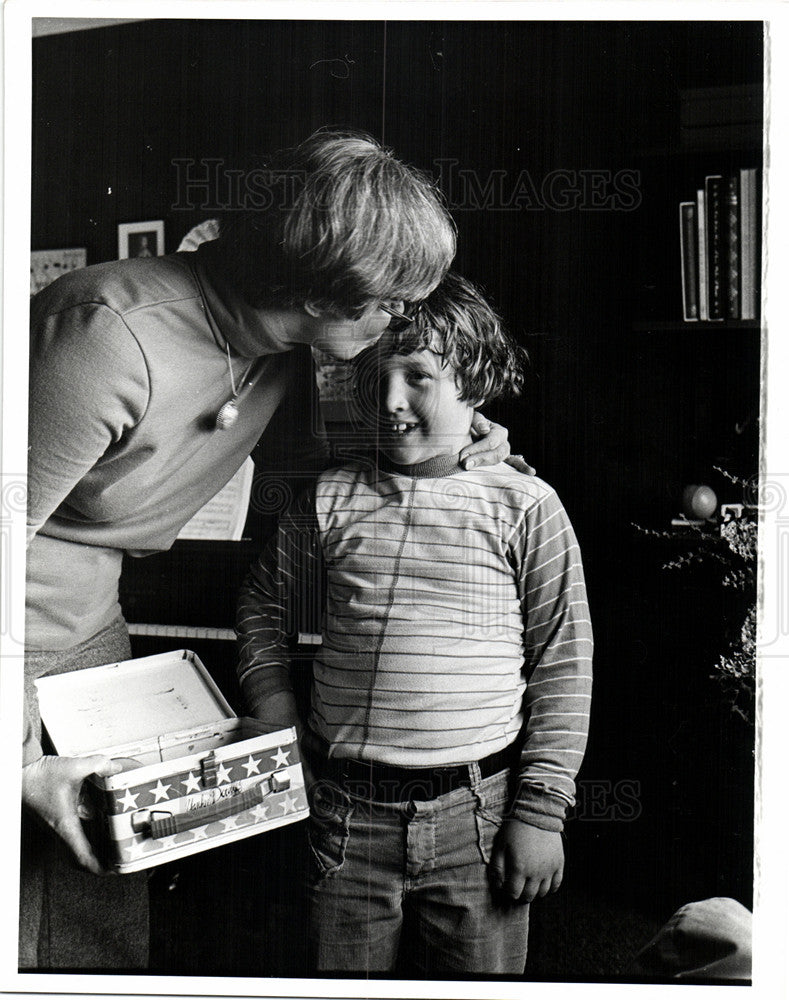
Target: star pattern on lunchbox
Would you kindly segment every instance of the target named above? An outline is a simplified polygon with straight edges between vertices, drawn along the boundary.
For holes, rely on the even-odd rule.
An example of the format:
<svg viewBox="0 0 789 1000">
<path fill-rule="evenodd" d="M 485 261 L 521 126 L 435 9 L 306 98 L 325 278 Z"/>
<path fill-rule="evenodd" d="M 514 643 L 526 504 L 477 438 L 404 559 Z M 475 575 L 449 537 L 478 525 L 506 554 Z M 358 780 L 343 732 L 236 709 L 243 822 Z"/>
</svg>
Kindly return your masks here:
<svg viewBox="0 0 789 1000">
<path fill-rule="evenodd" d="M 125 853 L 128 861 L 134 861 L 144 856 L 147 850 L 147 842 L 143 841 L 141 842 L 133 842 L 124 848 Z"/>
<path fill-rule="evenodd" d="M 133 862 L 150 854 L 171 850 L 201 841 L 210 841 L 212 837 L 263 824 L 269 817 L 270 810 L 274 805 L 282 809 L 282 815 L 294 814 L 306 807 L 303 788 L 297 788 L 292 795 L 287 791 L 271 795 L 265 803 L 259 803 L 251 809 L 187 830 L 155 840 L 138 835 L 128 842 L 119 846 L 121 854 L 126 862 Z"/>
<path fill-rule="evenodd" d="M 283 810 L 283 814 L 287 814 L 296 811 L 296 807 L 298 800 L 286 793 L 285 793 L 282 800 L 279 804 Z"/>
<path fill-rule="evenodd" d="M 191 770 L 186 776 L 186 780 L 179 782 L 184 788 L 184 794 L 188 794 L 192 792 L 200 792 L 200 779 Z"/>
<path fill-rule="evenodd" d="M 126 788 L 124 796 L 118 798 L 117 803 L 123 807 L 123 811 L 132 810 L 137 808 L 137 800 L 141 793 L 132 793 L 131 788 Z"/>
<path fill-rule="evenodd" d="M 246 776 L 250 778 L 252 774 L 260 774 L 259 769 L 261 761 L 261 758 L 253 758 L 251 754 L 250 754 L 246 762 L 244 762 L 240 765 L 246 770 Z"/>
<path fill-rule="evenodd" d="M 224 783 L 231 783 L 232 766 L 231 768 L 226 767 L 224 763 L 219 763 L 217 769 L 217 785 L 220 785 Z"/>
<path fill-rule="evenodd" d="M 151 790 L 154 798 L 154 802 L 157 802 L 169 799 L 169 792 L 173 785 L 163 785 L 161 779 L 159 779 L 156 786 Z"/>
<path fill-rule="evenodd" d="M 114 792 L 114 812 L 126 812 L 149 807 L 160 802 L 173 800 L 189 794 L 197 794 L 206 789 L 199 768 L 193 768 L 188 771 L 176 772 L 161 778 Z M 217 786 L 228 785 L 258 775 L 264 776 L 275 770 L 292 766 L 291 758 L 294 746 L 286 744 L 269 750 L 247 755 L 246 759 L 240 758 L 218 762 L 215 773 Z"/>
<path fill-rule="evenodd" d="M 175 842 L 177 834 L 173 834 L 159 839 L 155 841 L 158 848 L 162 850 L 168 850 L 175 846 Z"/>
</svg>

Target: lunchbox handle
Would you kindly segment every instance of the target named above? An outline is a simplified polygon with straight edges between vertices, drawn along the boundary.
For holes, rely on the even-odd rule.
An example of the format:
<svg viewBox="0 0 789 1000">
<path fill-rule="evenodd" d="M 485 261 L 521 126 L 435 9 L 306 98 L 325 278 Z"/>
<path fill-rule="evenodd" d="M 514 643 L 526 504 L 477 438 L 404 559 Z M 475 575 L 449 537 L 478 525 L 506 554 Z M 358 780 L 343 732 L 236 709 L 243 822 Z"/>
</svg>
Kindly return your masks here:
<svg viewBox="0 0 789 1000">
<path fill-rule="evenodd" d="M 287 789 L 290 785 L 289 776 L 275 774 L 269 779 L 259 782 L 236 796 L 221 800 L 204 810 L 179 814 L 166 814 L 160 819 L 151 819 L 150 832 L 152 839 L 157 840 L 207 824 L 250 809 L 261 803 L 266 795 L 275 790 L 279 791 Z"/>
</svg>

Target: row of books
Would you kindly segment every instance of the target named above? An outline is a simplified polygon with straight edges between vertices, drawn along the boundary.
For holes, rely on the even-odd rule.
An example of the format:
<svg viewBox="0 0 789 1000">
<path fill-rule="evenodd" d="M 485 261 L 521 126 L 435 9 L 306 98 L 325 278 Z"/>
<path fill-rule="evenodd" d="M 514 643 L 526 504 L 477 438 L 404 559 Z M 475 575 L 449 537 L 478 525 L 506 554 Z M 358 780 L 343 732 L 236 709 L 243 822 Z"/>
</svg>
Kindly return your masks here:
<svg viewBox="0 0 789 1000">
<path fill-rule="evenodd" d="M 759 302 L 759 256 L 761 229 L 759 205 L 759 172 L 757 168 L 744 168 L 731 175 L 711 175 L 706 177 L 703 186 L 697 190 L 695 201 L 683 201 L 679 205 L 683 316 L 685 321 L 722 321 L 726 319 L 751 320 L 758 318 Z"/>
</svg>

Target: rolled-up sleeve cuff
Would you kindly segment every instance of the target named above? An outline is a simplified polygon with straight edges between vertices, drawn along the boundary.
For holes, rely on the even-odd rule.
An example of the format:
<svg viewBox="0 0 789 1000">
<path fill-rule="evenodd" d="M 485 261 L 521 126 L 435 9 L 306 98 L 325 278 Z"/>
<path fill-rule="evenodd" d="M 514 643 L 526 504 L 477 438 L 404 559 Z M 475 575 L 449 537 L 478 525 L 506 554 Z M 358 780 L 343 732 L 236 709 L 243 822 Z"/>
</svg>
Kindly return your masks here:
<svg viewBox="0 0 789 1000">
<path fill-rule="evenodd" d="M 510 811 L 512 817 L 528 824 L 550 832 L 561 832 L 564 827 L 567 804 L 563 799 L 540 790 L 533 789 L 522 783 L 515 800 Z"/>
<path fill-rule="evenodd" d="M 241 679 L 241 687 L 245 710 L 254 716 L 257 710 L 264 705 L 273 695 L 283 692 L 292 692 L 293 688 L 287 668 L 280 665 L 274 665 L 253 671 L 246 677 Z"/>
</svg>

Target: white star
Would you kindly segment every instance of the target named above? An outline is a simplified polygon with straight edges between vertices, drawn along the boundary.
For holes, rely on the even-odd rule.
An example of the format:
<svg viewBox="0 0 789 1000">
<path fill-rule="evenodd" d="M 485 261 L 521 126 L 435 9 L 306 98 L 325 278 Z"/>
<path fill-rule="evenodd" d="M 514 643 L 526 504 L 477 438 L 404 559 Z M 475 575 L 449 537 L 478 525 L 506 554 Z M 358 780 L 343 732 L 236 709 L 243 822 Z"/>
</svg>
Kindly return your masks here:
<svg viewBox="0 0 789 1000">
<path fill-rule="evenodd" d="M 170 849 L 175 846 L 174 844 L 177 834 L 173 834 L 156 840 L 155 843 L 159 850 L 165 850 Z"/>
<path fill-rule="evenodd" d="M 259 774 L 259 767 L 261 760 L 259 759 L 255 759 L 249 754 L 248 760 L 241 765 L 247 772 L 247 777 L 249 777 L 253 774 Z"/>
<path fill-rule="evenodd" d="M 193 836 L 194 841 L 204 840 L 207 839 L 207 835 L 208 825 L 206 825 L 197 827 L 192 830 Z"/>
<path fill-rule="evenodd" d="M 279 803 L 283 809 L 283 814 L 296 811 L 297 799 L 291 797 L 290 795 L 286 794 L 281 802 Z"/>
<path fill-rule="evenodd" d="M 199 778 L 190 771 L 187 777 L 186 781 L 181 782 L 185 789 L 185 793 L 196 792 L 200 792 L 200 785 Z"/>
<path fill-rule="evenodd" d="M 166 800 L 169 798 L 168 793 L 172 786 L 170 785 L 163 785 L 160 778 L 156 786 L 151 790 L 154 797 L 155 802 L 161 801 L 162 799 Z"/>
<path fill-rule="evenodd" d="M 289 758 L 291 751 L 285 751 L 280 747 L 278 747 L 276 755 L 271 755 L 274 762 L 275 767 L 281 767 L 288 766 L 289 762 L 288 758 Z"/>
<path fill-rule="evenodd" d="M 217 769 L 217 785 L 221 784 L 225 782 L 229 783 L 231 780 L 231 770 L 227 769 L 224 764 L 220 763 Z"/>
<path fill-rule="evenodd" d="M 221 821 L 223 828 L 223 832 L 227 832 L 238 828 L 238 821 L 239 817 L 235 815 L 222 819 Z"/>
<path fill-rule="evenodd" d="M 144 840 L 140 842 L 133 842 L 123 849 L 126 854 L 129 861 L 134 861 L 143 856 L 146 852 L 146 844 Z"/>
<path fill-rule="evenodd" d="M 141 793 L 132 793 L 130 788 L 127 788 L 124 796 L 117 799 L 117 802 L 123 806 L 124 811 L 129 810 L 136 809 L 137 807 L 136 801 L 140 794 Z"/>
<path fill-rule="evenodd" d="M 266 819 L 269 807 L 261 803 L 253 808 L 250 812 L 256 821 L 262 821 Z"/>
</svg>

